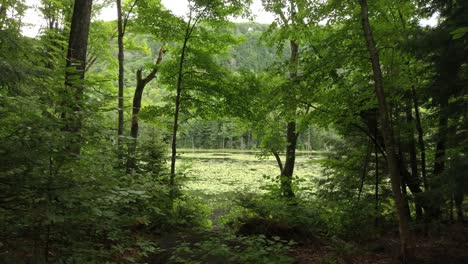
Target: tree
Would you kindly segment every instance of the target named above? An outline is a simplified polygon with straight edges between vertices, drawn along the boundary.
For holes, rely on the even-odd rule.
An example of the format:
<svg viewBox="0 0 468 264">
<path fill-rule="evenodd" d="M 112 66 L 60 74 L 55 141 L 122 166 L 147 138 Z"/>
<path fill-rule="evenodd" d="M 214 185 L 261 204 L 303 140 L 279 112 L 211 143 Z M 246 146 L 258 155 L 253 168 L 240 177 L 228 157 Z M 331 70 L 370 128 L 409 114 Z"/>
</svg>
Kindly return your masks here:
<svg viewBox="0 0 468 264">
<path fill-rule="evenodd" d="M 23 24 L 21 20 L 23 16 L 26 9 L 25 0 L 19 0 L 17 1 L 3 1 L 0 5 L 0 30 L 4 31 L 5 30 L 16 30 L 20 28 Z M 15 14 L 16 17 L 9 16 L 9 14 Z"/>
<path fill-rule="evenodd" d="M 122 16 L 122 5 L 121 0 L 116 0 L 117 5 L 116 6 L 117 10 L 118 40 L 118 62 L 119 66 L 118 81 L 118 129 L 117 133 L 118 139 L 118 145 L 120 148 L 121 144 L 122 137 L 124 136 L 124 92 L 124 42 L 124 20 Z"/>
<path fill-rule="evenodd" d="M 165 49 L 162 47 L 159 51 L 158 57 L 150 73 L 145 77 L 142 76 L 142 69 L 137 70 L 136 77 L 137 81 L 136 88 L 134 93 L 133 102 L 132 112 L 131 129 L 130 135 L 133 139 L 133 141 L 130 145 L 129 150 L 129 156 L 127 162 L 127 172 L 131 172 L 131 171 L 136 169 L 136 160 L 135 156 L 137 141 L 139 133 L 139 115 L 141 108 L 143 91 L 148 83 L 155 79 L 159 69 L 159 67 L 162 62 L 165 53 Z"/>
<path fill-rule="evenodd" d="M 129 19 L 130 14 L 134 9 L 135 17 L 129 21 L 132 28 L 135 33 L 151 34 L 152 38 L 156 40 L 164 43 L 173 39 L 174 34 L 173 29 L 179 24 L 179 20 L 169 11 L 165 9 L 159 0 L 149 0 L 147 1 L 134 1 L 130 8 L 126 20 Z M 156 78 L 166 50 L 164 47 L 160 47 L 157 58 L 154 62 L 150 64 L 150 70 L 145 77 L 143 74 L 144 70 L 140 65 L 136 72 L 136 79 L 135 90 L 133 98 L 131 123 L 130 128 L 130 135 L 133 140 L 129 143 L 126 169 L 128 173 L 137 169 L 137 161 L 136 157 L 137 143 L 139 135 L 139 116 L 142 105 L 143 93 L 146 86 Z M 124 22 L 125 26 L 128 23 Z"/>
<path fill-rule="evenodd" d="M 206 1 L 194 0 L 189 0 L 189 11 L 187 19 L 184 24 L 183 29 L 183 36 L 181 42 L 180 56 L 178 62 L 178 66 L 176 90 L 174 116 L 172 132 L 171 155 L 171 163 L 170 182 L 172 186 L 175 183 L 177 150 L 177 134 L 179 126 L 179 117 L 181 105 L 181 98 L 184 81 L 184 70 L 189 42 L 193 36 L 193 34 L 200 23 L 217 23 L 224 24 L 229 16 L 242 14 L 245 10 L 246 5 L 250 4 L 251 1 L 228 1 L 210 0 Z"/>
<path fill-rule="evenodd" d="M 363 31 L 369 52 L 372 66 L 374 83 L 375 83 L 375 93 L 377 97 L 379 105 L 379 112 L 381 120 L 381 130 L 386 148 L 388 166 L 390 171 L 392 188 L 394 196 L 397 212 L 399 225 L 401 254 L 402 260 L 405 264 L 407 261 L 408 251 L 411 246 L 411 236 L 409 228 L 409 221 L 405 211 L 404 198 L 401 190 L 402 186 L 402 181 L 401 170 L 397 159 L 395 139 L 394 140 L 393 129 L 391 125 L 384 87 L 383 77 L 380 62 L 378 51 L 375 44 L 368 14 L 368 6 L 366 0 L 360 0 L 362 24 Z"/>
<path fill-rule="evenodd" d="M 118 145 L 120 149 L 122 145 L 122 138 L 124 135 L 124 96 L 125 78 L 124 71 L 125 73 L 124 58 L 125 51 L 124 44 L 124 37 L 125 35 L 129 17 L 138 1 L 138 0 L 133 1 L 125 17 L 123 15 L 122 0 L 116 0 L 117 16 L 118 54 L 119 73 L 118 74 L 118 127 L 117 131 L 118 139 Z"/>
<path fill-rule="evenodd" d="M 301 40 L 300 35 L 306 26 L 306 20 L 311 18 L 313 24 L 313 14 L 309 14 L 312 10 L 308 9 L 313 5 L 309 1 L 297 0 L 284 1 L 268 0 L 264 0 L 263 4 L 266 10 L 271 12 L 276 15 L 276 23 L 274 23 L 270 31 L 278 30 L 275 33 L 277 38 L 273 37 L 281 49 L 284 41 L 288 41 L 290 52 L 288 67 L 288 80 L 286 95 L 284 98 L 285 112 L 285 116 L 287 120 L 286 139 L 286 158 L 283 166 L 277 151 L 272 152 L 277 160 L 280 168 L 282 167 L 280 179 L 282 192 L 285 197 L 293 197 L 292 180 L 294 171 L 297 142 L 299 134 L 299 128 L 297 122 L 298 114 L 298 91 L 300 82 L 299 77 L 300 42 Z M 276 25 L 280 26 L 276 29 Z"/>
<path fill-rule="evenodd" d="M 80 135 L 82 114 L 81 113 L 82 108 L 83 84 L 86 67 L 86 60 L 88 44 L 88 37 L 91 19 L 92 0 L 75 0 L 70 31 L 66 64 L 67 70 L 65 76 L 66 93 L 64 99 L 65 109 L 62 113 L 62 117 L 65 121 L 65 131 L 70 132 L 71 141 L 69 146 L 71 155 L 80 155 Z"/>
</svg>

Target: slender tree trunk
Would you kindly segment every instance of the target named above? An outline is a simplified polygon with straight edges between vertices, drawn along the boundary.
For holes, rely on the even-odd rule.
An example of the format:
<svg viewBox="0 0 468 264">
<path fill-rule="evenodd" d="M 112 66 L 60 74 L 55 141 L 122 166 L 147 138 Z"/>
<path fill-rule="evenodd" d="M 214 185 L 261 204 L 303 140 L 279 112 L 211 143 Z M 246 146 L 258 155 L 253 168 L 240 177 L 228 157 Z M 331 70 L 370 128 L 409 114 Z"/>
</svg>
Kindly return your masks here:
<svg viewBox="0 0 468 264">
<path fill-rule="evenodd" d="M 194 138 L 193 132 L 191 132 L 191 140 L 192 150 L 195 149 Z"/>
<path fill-rule="evenodd" d="M 405 213 L 409 221 L 411 221 L 411 213 L 408 200 L 407 187 L 405 180 L 403 178 L 402 183 L 402 188 L 401 190 L 403 195 L 404 201 L 404 205 Z"/>
<path fill-rule="evenodd" d="M 446 153 L 446 148 L 448 128 L 448 116 L 447 112 L 448 104 L 448 99 L 445 95 L 441 98 L 440 107 L 439 120 L 437 137 L 435 153 L 434 164 L 434 177 L 440 180 L 445 169 Z M 431 218 L 439 218 L 441 215 L 441 211 L 440 204 L 437 204 L 429 214 Z"/>
<path fill-rule="evenodd" d="M 176 93 L 175 108 L 174 117 L 171 149 L 172 151 L 171 160 L 170 183 L 172 187 L 175 183 L 175 177 L 176 171 L 175 171 L 177 151 L 177 136 L 179 117 L 181 99 L 181 95 L 183 80 L 183 70 L 185 62 L 186 51 L 191 32 L 188 26 L 187 29 L 183 45 L 179 62 L 178 76 Z"/>
<path fill-rule="evenodd" d="M 400 241 L 401 245 L 401 259 L 403 263 L 407 263 L 407 259 L 409 254 L 408 250 L 412 247 L 411 236 L 409 226 L 409 220 L 405 214 L 404 199 L 401 190 L 402 181 L 396 153 L 396 145 L 394 140 L 393 129 L 391 126 L 384 88 L 383 79 L 378 52 L 374 40 L 368 16 L 368 9 L 367 0 L 360 0 L 361 13 L 362 19 L 362 25 L 368 49 L 370 54 L 370 58 L 372 66 L 375 85 L 375 91 L 379 104 L 379 111 L 382 122 L 381 132 L 384 138 L 387 154 L 387 161 L 390 172 L 391 180 L 391 184 L 395 202 L 399 225 Z"/>
<path fill-rule="evenodd" d="M 411 172 L 413 176 L 414 177 L 419 178 L 418 165 L 416 146 L 414 136 L 414 131 L 413 126 L 414 120 L 412 114 L 412 108 L 410 104 L 408 104 L 406 108 L 406 111 L 407 123 L 410 128 L 407 141 L 408 143 L 410 162 Z"/>
<path fill-rule="evenodd" d="M 451 196 L 450 195 L 449 206 L 449 217 L 450 223 L 454 223 L 454 215 L 453 211 L 454 207 L 454 199 L 453 192 Z"/>
<path fill-rule="evenodd" d="M 439 125 L 439 129 L 438 131 L 436 147 L 434 163 L 434 175 L 437 177 L 441 175 L 444 171 L 445 167 L 446 151 L 446 147 L 448 128 L 448 117 L 447 112 L 448 102 L 448 98 L 442 98 L 442 102 L 440 104 Z"/>
<path fill-rule="evenodd" d="M 418 101 L 416 91 L 414 85 L 412 88 L 412 95 L 415 112 L 416 122 L 416 128 L 418 132 L 418 142 L 421 154 L 421 172 L 425 191 L 426 189 L 426 192 L 429 188 L 427 177 L 426 162 L 426 156 L 424 138 L 423 128 L 422 127 Z"/>
<path fill-rule="evenodd" d="M 422 209 L 424 206 L 425 210 L 430 210 L 430 208 L 427 204 L 422 204 L 421 200 L 419 199 L 419 195 L 423 192 L 420 186 L 419 178 L 415 178 L 414 174 L 410 174 L 406 168 L 404 168 L 404 164 L 405 164 L 404 160 L 400 160 L 401 172 L 404 184 L 408 187 L 415 198 L 415 202 L 416 216 L 420 219 L 421 219 L 423 212 L 422 214 Z"/>
<path fill-rule="evenodd" d="M 375 214 L 374 227 L 378 227 L 379 223 L 379 181 L 380 183 L 379 174 L 379 161 L 378 150 L 378 146 L 374 144 L 374 148 L 375 154 L 374 152 L 375 160 L 375 205 L 374 203 Z M 377 130 L 376 133 L 374 134 L 377 134 Z"/>
<path fill-rule="evenodd" d="M 276 160 L 279 167 L 280 173 L 280 175 L 283 171 L 283 166 L 281 158 L 278 152 L 274 150 L 272 150 L 272 152 Z"/>
<path fill-rule="evenodd" d="M 368 170 L 369 161 L 371 156 L 372 150 L 372 146 L 371 141 L 369 138 L 366 153 L 366 157 L 365 159 L 363 172 L 361 176 L 361 180 L 358 192 L 358 196 L 357 201 L 359 202 L 360 200 L 364 185 L 365 177 L 367 176 Z"/>
<path fill-rule="evenodd" d="M 457 187 L 455 191 L 453 196 L 454 198 L 455 205 L 457 216 L 457 221 L 460 222 L 464 222 L 463 202 L 464 198 L 463 187 Z"/>
<path fill-rule="evenodd" d="M 118 62 L 119 66 L 118 83 L 118 138 L 117 140 L 120 154 L 122 151 L 122 142 L 124 134 L 124 44 L 123 40 L 124 36 L 123 22 L 122 13 L 121 0 L 116 0 L 117 4 L 117 12 L 118 34 Z"/>
<path fill-rule="evenodd" d="M 137 169 L 137 161 L 136 156 L 137 140 L 139 133 L 139 122 L 138 115 L 141 108 L 141 104 L 142 96 L 146 84 L 142 76 L 142 71 L 140 68 L 137 72 L 137 82 L 135 91 L 133 99 L 133 105 L 132 114 L 130 135 L 132 139 L 128 146 L 127 169 L 127 173 L 131 173 L 133 171 Z"/>
<path fill-rule="evenodd" d="M 43 12 L 44 18 L 48 21 L 48 25 L 47 32 L 44 37 L 46 37 L 50 42 L 47 44 L 46 49 L 47 58 L 46 67 L 49 69 L 56 69 L 56 61 L 54 52 L 57 50 L 63 50 L 63 45 L 60 40 L 60 36 L 63 35 L 63 31 L 64 30 L 60 31 L 58 21 L 59 19 L 57 18 L 55 13 L 49 5 Z"/>
<path fill-rule="evenodd" d="M 408 135 L 408 143 L 411 171 L 411 178 L 406 181 L 409 182 L 408 186 L 413 194 L 415 200 L 416 214 L 417 220 L 421 220 L 423 216 L 422 209 L 422 205 L 419 195 L 422 191 L 420 187 L 420 181 L 418 169 L 418 165 L 416 145 L 414 135 L 414 121 L 412 113 L 412 109 L 411 102 L 408 102 L 406 109 L 406 116 L 408 125 L 410 128 Z M 417 185 L 417 188 L 412 189 L 410 185 Z M 419 191 L 415 193 L 413 190 L 415 190 Z"/>
<path fill-rule="evenodd" d="M 289 93 L 289 102 L 287 102 L 289 105 L 289 114 L 288 118 L 293 120 L 288 122 L 287 129 L 287 138 L 286 157 L 284 166 L 281 175 L 280 179 L 281 183 L 281 189 L 285 197 L 294 197 L 294 193 L 292 187 L 292 181 L 294 170 L 295 164 L 296 152 L 297 140 L 299 135 L 296 131 L 296 114 L 297 109 L 296 102 L 296 94 L 294 90 Z M 291 40 L 290 43 L 291 54 L 290 63 L 291 63 L 289 77 L 294 86 L 296 82 L 297 74 L 297 70 L 299 55 L 299 46 L 296 41 Z"/>
<path fill-rule="evenodd" d="M 67 148 L 70 154 L 80 156 L 81 141 L 82 113 L 82 99 L 84 91 L 83 82 L 84 82 L 86 66 L 86 59 L 88 43 L 88 38 L 91 18 L 92 0 L 75 0 L 68 44 L 68 49 L 66 63 L 67 70 L 65 76 L 66 93 L 64 100 L 65 111 L 62 113 L 62 117 L 65 121 L 65 126 L 64 131 L 70 132 L 69 138 L 71 139 Z"/>
<path fill-rule="evenodd" d="M 402 181 L 404 181 L 406 186 L 408 187 L 415 198 L 415 202 L 416 212 L 417 216 L 422 216 L 422 207 L 427 211 L 433 210 L 430 204 L 425 203 L 420 199 L 420 195 L 423 191 L 420 185 L 420 179 L 416 176 L 412 176 L 416 174 L 409 173 L 406 167 L 404 157 L 400 152 L 397 158 L 399 163 L 399 165 L 401 172 Z M 385 145 L 382 137 L 379 137 L 377 123 L 373 124 L 373 122 L 368 122 L 368 131 L 375 130 L 374 136 L 371 136 L 369 132 L 363 129 L 359 129 L 365 132 L 367 136 L 371 139 L 378 148 L 378 149 L 384 158 L 388 158 L 385 152 Z"/>
<path fill-rule="evenodd" d="M 3 25 L 6 17 L 6 9 L 5 4 L 1 4 L 0 7 L 0 29 L 3 29 Z"/>
</svg>

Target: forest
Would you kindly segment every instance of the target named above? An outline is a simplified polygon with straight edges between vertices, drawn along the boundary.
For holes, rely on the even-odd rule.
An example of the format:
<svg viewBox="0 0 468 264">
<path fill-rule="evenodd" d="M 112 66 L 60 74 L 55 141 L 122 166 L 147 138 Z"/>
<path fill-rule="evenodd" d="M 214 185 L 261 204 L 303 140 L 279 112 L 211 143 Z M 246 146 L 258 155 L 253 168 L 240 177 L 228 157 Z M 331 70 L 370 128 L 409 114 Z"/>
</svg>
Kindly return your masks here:
<svg viewBox="0 0 468 264">
<path fill-rule="evenodd" d="M 325 263 L 423 263 L 468 264 L 468 229 L 465 197 L 468 191 L 468 0 L 186 0 L 186 14 L 178 15 L 158 0 L 37 0 L 33 7 L 27 0 L 0 0 L 0 264 L 86 263 L 237 263 Z M 24 35 L 33 8 L 44 23 L 36 37 Z M 259 3 L 275 20 L 269 24 L 256 23 L 252 4 Z M 109 21 L 100 20 L 100 13 L 111 9 L 117 19 Z M 432 26 L 421 24 L 426 19 L 437 20 Z M 241 17 L 251 22 L 232 22 Z"/>
</svg>

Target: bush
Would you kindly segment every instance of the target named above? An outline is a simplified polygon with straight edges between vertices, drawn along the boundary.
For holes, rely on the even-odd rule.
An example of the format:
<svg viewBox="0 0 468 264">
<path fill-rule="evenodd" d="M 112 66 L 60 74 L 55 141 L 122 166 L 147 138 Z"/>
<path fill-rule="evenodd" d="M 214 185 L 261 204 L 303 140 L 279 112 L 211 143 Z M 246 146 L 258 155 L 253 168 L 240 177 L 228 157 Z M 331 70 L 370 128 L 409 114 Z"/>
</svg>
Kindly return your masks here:
<svg viewBox="0 0 468 264">
<path fill-rule="evenodd" d="M 204 263 L 218 263 L 241 264 L 245 263 L 274 264 L 282 264 L 293 263 L 293 259 L 287 255 L 289 248 L 293 244 L 276 237 L 272 239 L 267 239 L 264 235 L 246 237 L 244 236 L 236 236 L 228 235 L 223 237 L 215 236 L 201 242 L 192 244 L 188 243 L 182 243 L 174 248 L 173 255 L 170 259 L 169 263 L 193 264 Z"/>
<path fill-rule="evenodd" d="M 101 154 L 102 153 L 113 153 L 113 146 L 102 144 L 95 148 L 91 146 L 85 147 L 79 160 L 64 160 L 59 150 L 38 141 L 42 147 L 33 153 L 22 151 L 18 143 L 16 149 L 12 146 L 3 145 L 11 154 L 7 157 L 21 159 L 23 165 L 19 167 L 0 167 L 0 182 L 13 183 L 9 185 L 0 185 L 1 189 L 5 196 L 0 196 L 0 258 L 7 263 L 32 262 L 36 263 L 53 262 L 98 263 L 114 262 L 119 263 L 136 262 L 148 255 L 159 251 L 158 246 L 154 242 L 154 235 L 163 232 L 187 228 L 204 228 L 210 225 L 208 218 L 209 211 L 197 200 L 184 196 L 180 193 L 170 194 L 170 188 L 151 173 L 124 175 L 114 167 L 117 163 L 116 156 Z"/>
<path fill-rule="evenodd" d="M 270 237 L 278 236 L 284 239 L 292 239 L 300 241 L 308 241 L 315 240 L 324 230 L 325 224 L 321 218 L 320 210 L 304 201 L 299 199 L 290 200 L 281 198 L 267 194 L 259 196 L 251 194 L 249 195 L 238 196 L 236 203 L 238 208 L 230 212 L 231 213 L 224 217 L 223 222 L 237 232 L 244 235 L 261 234 Z"/>
</svg>

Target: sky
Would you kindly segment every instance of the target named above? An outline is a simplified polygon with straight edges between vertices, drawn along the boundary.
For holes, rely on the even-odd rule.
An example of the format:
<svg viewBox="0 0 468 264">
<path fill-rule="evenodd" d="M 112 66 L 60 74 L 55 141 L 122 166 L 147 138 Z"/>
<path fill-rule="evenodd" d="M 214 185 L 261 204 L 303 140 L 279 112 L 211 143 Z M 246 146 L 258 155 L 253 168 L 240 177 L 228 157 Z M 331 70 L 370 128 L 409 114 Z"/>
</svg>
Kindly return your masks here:
<svg viewBox="0 0 468 264">
<path fill-rule="evenodd" d="M 31 25 L 23 27 L 23 35 L 31 37 L 37 36 L 40 30 L 44 23 L 38 12 L 34 9 L 40 2 L 40 0 L 26 0 L 26 4 L 31 7 L 26 13 L 24 22 Z M 261 0 L 255 0 L 251 8 L 251 9 L 255 17 L 254 21 L 262 23 L 270 24 L 273 20 L 273 15 L 264 11 L 261 4 Z M 186 14 L 188 10 L 187 5 L 187 0 L 161 0 L 165 7 L 172 11 L 175 15 L 182 16 Z M 104 8 L 98 18 L 99 19 L 107 21 L 116 19 L 116 10 L 114 5 L 110 7 Z M 233 21 L 240 22 L 244 22 L 249 20 L 243 19 L 233 19 Z"/>
<path fill-rule="evenodd" d="M 23 27 L 23 35 L 31 37 L 37 36 L 41 28 L 44 24 L 44 21 L 39 14 L 39 13 L 35 8 L 40 2 L 40 0 L 26 0 L 26 4 L 31 7 L 26 12 L 24 22 L 30 25 Z M 273 15 L 263 10 L 261 0 L 255 0 L 251 8 L 252 12 L 255 16 L 254 21 L 261 23 L 269 24 L 274 20 Z M 184 16 L 187 12 L 187 0 L 162 0 L 162 2 L 166 8 L 170 9 L 173 13 L 179 16 Z M 115 7 L 107 7 L 102 10 L 98 19 L 107 21 L 116 19 L 116 12 Z M 435 16 L 429 19 L 424 19 L 419 22 L 423 26 L 435 26 L 437 22 L 437 17 Z M 248 21 L 245 19 L 232 19 L 236 22 L 243 22 Z"/>
<path fill-rule="evenodd" d="M 170 10 L 175 14 L 179 16 L 182 16 L 186 14 L 188 10 L 187 5 L 188 7 L 187 0 L 162 0 L 162 2 L 166 8 Z M 255 13 L 256 17 L 255 21 L 262 23 L 271 23 L 273 20 L 273 15 L 264 11 L 261 4 L 261 0 L 254 0 L 251 10 Z M 116 19 L 115 11 L 115 7 L 110 7 L 104 9 L 101 13 L 100 18 L 104 20 L 112 20 Z M 234 21 L 248 21 L 246 20 L 236 19 Z"/>
</svg>

